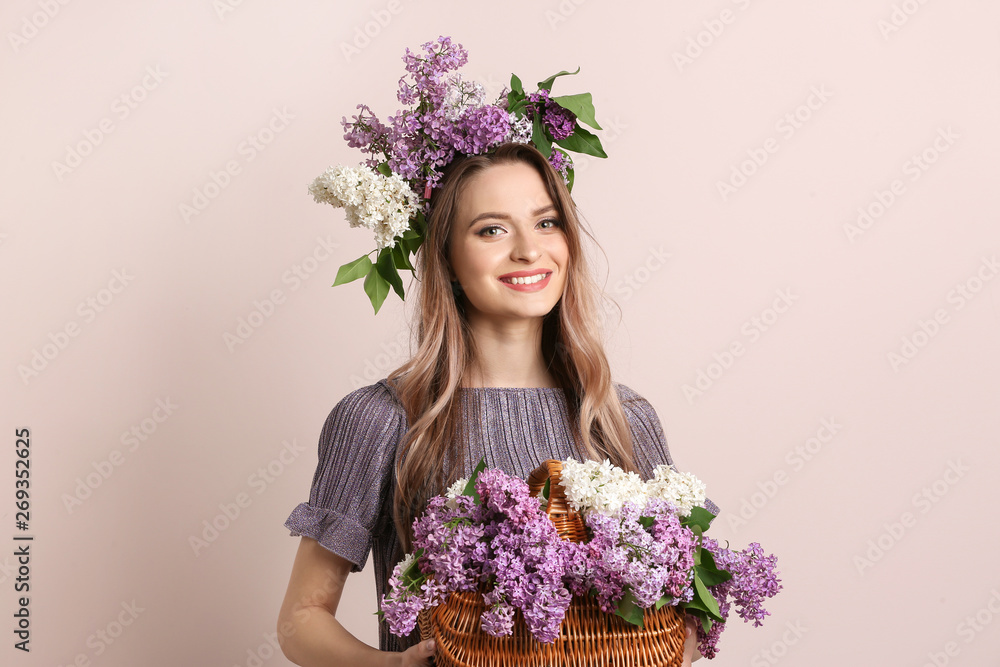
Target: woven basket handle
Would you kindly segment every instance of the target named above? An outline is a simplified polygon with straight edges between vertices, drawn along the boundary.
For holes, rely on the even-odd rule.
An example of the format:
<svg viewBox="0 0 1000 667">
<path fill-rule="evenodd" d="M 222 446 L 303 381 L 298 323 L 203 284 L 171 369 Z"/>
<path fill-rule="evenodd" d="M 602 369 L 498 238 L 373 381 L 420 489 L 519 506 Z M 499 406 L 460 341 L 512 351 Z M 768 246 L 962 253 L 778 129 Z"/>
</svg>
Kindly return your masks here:
<svg viewBox="0 0 1000 667">
<path fill-rule="evenodd" d="M 529 475 L 527 482 L 531 496 L 537 497 L 542 491 L 547 481 L 550 483 L 548 502 L 546 508 L 547 515 L 556 527 L 561 538 L 575 542 L 583 542 L 587 540 L 586 531 L 582 519 L 568 504 L 561 481 L 562 464 L 559 460 L 550 459 L 545 461 Z"/>
</svg>

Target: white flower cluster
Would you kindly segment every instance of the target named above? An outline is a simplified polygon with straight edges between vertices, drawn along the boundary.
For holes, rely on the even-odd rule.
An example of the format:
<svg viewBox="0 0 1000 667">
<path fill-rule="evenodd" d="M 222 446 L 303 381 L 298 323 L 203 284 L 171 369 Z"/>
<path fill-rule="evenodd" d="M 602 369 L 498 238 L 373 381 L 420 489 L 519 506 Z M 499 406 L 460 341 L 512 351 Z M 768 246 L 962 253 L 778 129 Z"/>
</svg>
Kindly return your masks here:
<svg viewBox="0 0 1000 667">
<path fill-rule="evenodd" d="M 676 506 L 681 517 L 688 516 L 694 506 L 703 506 L 705 501 L 705 484 L 691 473 L 680 473 L 665 465 L 656 466 L 653 479 L 644 482 L 635 472 L 627 472 L 613 465 L 606 459 L 600 463 L 593 461 L 578 462 L 571 458 L 562 462 L 562 485 L 568 502 L 573 509 L 583 515 L 593 512 L 616 517 L 625 501 L 643 506 L 648 499 L 657 498 L 665 500 Z"/>
<path fill-rule="evenodd" d="M 506 140 L 509 142 L 522 143 L 530 143 L 533 133 L 532 122 L 525 117 L 520 118 L 514 113 L 508 113 L 511 128 Z"/>
<path fill-rule="evenodd" d="M 582 515 L 595 512 L 612 516 L 617 515 L 625 501 L 642 503 L 645 493 L 645 483 L 635 472 L 627 472 L 613 465 L 606 459 L 601 463 L 593 461 L 578 462 L 571 458 L 563 462 L 562 477 L 562 484 L 567 500 L 572 508 Z"/>
<path fill-rule="evenodd" d="M 309 186 L 309 191 L 317 202 L 345 208 L 350 227 L 362 226 L 374 231 L 378 250 L 393 245 L 396 237 L 401 236 L 409 227 L 410 218 L 417 212 L 419 198 L 403 178 L 396 174 L 387 177 L 368 167 L 335 166 L 328 169 Z"/>
<path fill-rule="evenodd" d="M 450 121 L 454 121 L 464 112 L 468 109 L 474 109 L 484 106 L 486 93 L 484 86 L 478 82 L 463 80 L 460 74 L 454 74 L 448 81 L 446 92 L 440 107 L 444 116 Z"/>
<path fill-rule="evenodd" d="M 450 509 L 457 509 L 457 505 L 456 498 L 460 495 L 462 495 L 464 490 L 468 483 L 468 478 L 463 478 L 455 481 L 448 489 L 445 494 L 447 499 L 446 504 Z"/>
<path fill-rule="evenodd" d="M 646 493 L 648 498 L 658 498 L 668 501 L 677 507 L 679 516 L 689 516 L 694 506 L 704 506 L 706 495 L 706 485 L 693 474 L 679 472 L 666 465 L 660 465 L 654 469 L 654 478 L 646 482 Z"/>
</svg>

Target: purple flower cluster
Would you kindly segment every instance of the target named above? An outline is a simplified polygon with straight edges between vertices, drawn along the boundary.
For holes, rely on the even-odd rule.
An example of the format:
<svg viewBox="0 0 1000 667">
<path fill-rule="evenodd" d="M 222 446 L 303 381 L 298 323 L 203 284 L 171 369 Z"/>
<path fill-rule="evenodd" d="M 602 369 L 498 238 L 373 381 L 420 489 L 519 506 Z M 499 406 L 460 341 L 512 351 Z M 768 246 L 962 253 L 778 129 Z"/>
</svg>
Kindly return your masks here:
<svg viewBox="0 0 1000 667">
<path fill-rule="evenodd" d="M 468 54 L 461 44 L 453 43 L 450 37 L 442 36 L 422 45 L 422 53 L 413 53 L 407 48 L 403 58 L 406 74 L 400 78 L 397 99 L 411 108 L 398 110 L 384 125 L 366 105 L 357 105 L 362 111 L 349 122 L 345 116 L 342 121 L 348 146 L 360 148 L 371 156 L 365 162 L 371 168 L 385 161 L 391 171 L 409 181 L 417 192 L 440 183 L 442 168 L 455 159 L 458 154 L 475 155 L 484 153 L 504 142 L 522 139 L 521 133 L 512 124 L 505 96 L 494 104 L 482 104 L 481 100 L 469 102 L 465 86 L 458 74 L 448 74 L 468 63 Z M 544 89 L 529 96 L 530 102 L 524 110 L 529 121 L 535 113 L 541 113 L 544 125 L 556 141 L 570 136 L 576 130 L 576 116 L 550 99 L 548 90 Z M 571 166 L 565 155 L 553 150 L 552 164 L 567 179 L 567 171 Z"/>
<path fill-rule="evenodd" d="M 477 556 L 483 576 L 493 584 L 492 591 L 483 597 L 489 609 L 483 614 L 482 628 L 495 636 L 512 634 L 514 609 L 521 609 L 527 628 L 540 643 L 551 643 L 556 638 L 572 598 L 563 581 L 568 542 L 562 540 L 552 522 L 541 509 L 538 499 L 531 496 L 527 485 L 523 480 L 509 476 L 497 468 L 480 473 L 475 487 L 482 499 L 488 547 Z"/>
<path fill-rule="evenodd" d="M 650 607 L 665 595 L 670 596 L 673 604 L 692 600 L 691 572 L 694 564 L 694 535 L 690 529 L 682 526 L 673 506 L 661 500 L 651 500 L 642 510 L 633 503 L 624 503 L 618 518 L 593 513 L 586 519 L 593 538 L 585 545 L 584 554 L 587 563 L 574 570 L 575 575 L 582 573 L 584 579 L 574 581 L 573 590 L 578 593 L 592 585 L 602 610 L 613 613 L 627 591 L 631 592 L 640 608 Z M 654 519 L 648 530 L 640 521 L 640 516 Z"/>
<path fill-rule="evenodd" d="M 526 108 L 529 119 L 533 119 L 536 112 L 540 111 L 542 115 L 542 122 L 554 140 L 566 139 L 576 131 L 576 115 L 571 111 L 561 106 L 550 98 L 550 90 L 542 88 L 538 92 L 526 95 L 530 103 Z"/>
<path fill-rule="evenodd" d="M 765 556 L 759 543 L 751 543 L 744 550 L 732 550 L 720 547 L 715 539 L 703 537 L 702 546 L 713 554 L 717 566 L 732 573 L 731 579 L 708 588 L 719 605 L 721 614 L 724 619 L 728 618 L 731 606 L 735 605 L 738 615 L 746 622 L 753 621 L 754 626 L 760 626 L 763 618 L 770 614 L 763 606 L 763 601 L 774 596 L 782 588 L 776 567 L 776 559 L 774 555 Z M 721 634 L 725 628 L 725 622 L 715 622 L 707 634 L 699 624 L 698 631 L 698 648 L 702 655 L 708 658 L 714 657 L 718 651 L 717 645 Z"/>
<path fill-rule="evenodd" d="M 515 610 L 520 609 L 528 628 L 539 642 L 550 643 L 556 638 L 572 598 L 563 581 L 566 557 L 576 546 L 561 539 L 552 523 L 541 509 L 538 499 L 531 496 L 526 483 L 497 469 L 481 472 L 475 486 L 483 504 L 477 506 L 470 496 L 457 496 L 454 508 L 449 508 L 445 497 L 431 499 L 427 511 L 414 522 L 414 547 L 424 550 L 418 561 L 421 570 L 427 577 L 419 593 L 406 593 L 401 588 L 406 584 L 395 572 L 389 583 L 391 593 L 383 598 L 382 609 L 392 632 L 398 635 L 412 633 L 418 613 L 443 601 L 448 591 L 473 590 L 481 583 L 492 585 L 484 597 L 487 607 L 481 618 L 482 630 L 495 636 L 512 634 Z"/>
</svg>

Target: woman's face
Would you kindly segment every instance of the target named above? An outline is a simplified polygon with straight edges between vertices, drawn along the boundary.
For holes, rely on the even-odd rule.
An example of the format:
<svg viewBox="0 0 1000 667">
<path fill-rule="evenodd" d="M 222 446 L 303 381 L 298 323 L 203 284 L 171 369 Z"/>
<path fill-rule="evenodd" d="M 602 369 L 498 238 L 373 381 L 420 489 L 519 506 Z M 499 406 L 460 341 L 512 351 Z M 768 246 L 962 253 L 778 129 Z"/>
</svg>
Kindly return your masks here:
<svg viewBox="0 0 1000 667">
<path fill-rule="evenodd" d="M 563 226 L 542 179 L 533 166 L 522 162 L 490 166 L 469 179 L 459 199 L 449 238 L 452 280 L 460 282 L 467 300 L 466 311 L 471 322 L 486 319 L 501 325 L 505 321 L 542 317 L 549 313 L 562 296 L 568 271 L 569 253 Z"/>
</svg>

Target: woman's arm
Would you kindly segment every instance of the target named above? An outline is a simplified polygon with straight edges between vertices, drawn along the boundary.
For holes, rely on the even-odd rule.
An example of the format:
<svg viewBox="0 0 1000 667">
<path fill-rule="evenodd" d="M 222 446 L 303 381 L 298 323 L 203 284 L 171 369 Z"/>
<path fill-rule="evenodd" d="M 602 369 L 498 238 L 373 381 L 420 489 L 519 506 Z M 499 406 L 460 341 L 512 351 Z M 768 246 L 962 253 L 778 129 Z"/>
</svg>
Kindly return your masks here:
<svg viewBox="0 0 1000 667">
<path fill-rule="evenodd" d="M 277 631 L 279 643 L 286 658 L 303 667 L 327 667 L 331 665 L 349 665 L 361 667 L 392 666 L 408 667 L 431 664 L 428 659 L 433 653 L 432 641 L 423 642 L 402 653 L 382 652 L 363 643 L 347 631 L 335 617 L 346 579 L 353 565 L 345 559 L 329 551 L 312 538 L 302 537 L 294 562 L 286 594 L 279 613 Z"/>
</svg>

